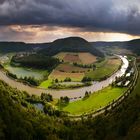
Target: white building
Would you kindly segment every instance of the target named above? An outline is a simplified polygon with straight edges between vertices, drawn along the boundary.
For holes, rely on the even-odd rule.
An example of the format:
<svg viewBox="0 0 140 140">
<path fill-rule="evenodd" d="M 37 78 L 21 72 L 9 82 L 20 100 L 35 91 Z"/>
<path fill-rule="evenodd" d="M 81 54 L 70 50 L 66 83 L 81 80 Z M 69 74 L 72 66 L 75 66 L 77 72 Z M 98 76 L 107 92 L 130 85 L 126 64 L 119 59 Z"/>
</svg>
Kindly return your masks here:
<svg viewBox="0 0 140 140">
<path fill-rule="evenodd" d="M 123 85 L 126 87 L 129 85 L 130 81 L 125 81 L 127 82 Z"/>
</svg>

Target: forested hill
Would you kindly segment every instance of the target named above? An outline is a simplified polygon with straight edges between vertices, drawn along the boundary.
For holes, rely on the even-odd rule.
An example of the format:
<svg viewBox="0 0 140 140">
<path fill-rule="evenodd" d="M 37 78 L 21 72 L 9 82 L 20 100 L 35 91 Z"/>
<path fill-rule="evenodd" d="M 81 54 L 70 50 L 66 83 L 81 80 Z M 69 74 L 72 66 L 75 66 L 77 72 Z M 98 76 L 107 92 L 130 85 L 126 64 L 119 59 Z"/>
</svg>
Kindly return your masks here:
<svg viewBox="0 0 140 140">
<path fill-rule="evenodd" d="M 15 42 L 0 42 L 0 52 L 4 53 L 15 52 L 27 51 L 36 50 L 40 50 L 41 53 L 44 53 L 48 55 L 53 55 L 59 52 L 63 51 L 78 52 L 78 51 L 83 52 L 90 52 L 95 55 L 99 56 L 103 56 L 103 55 L 98 49 L 98 47 L 104 47 L 109 46 L 111 47 L 116 46 L 129 49 L 138 54 L 140 54 L 140 39 L 130 40 L 132 41 L 118 42 L 120 41 L 114 42 L 101 42 L 103 41 L 97 42 L 90 42 L 90 43 L 83 39 L 79 37 L 70 37 L 68 38 L 55 40 L 54 42 L 46 43 L 33 43 Z"/>
<path fill-rule="evenodd" d="M 108 47 L 106 46 L 112 47 L 117 46 L 118 47 L 125 48 L 131 50 L 135 53 L 139 55 L 140 55 L 140 39 L 133 39 L 135 40 L 121 42 L 117 41 L 118 42 L 102 42 L 104 41 L 96 42 L 91 42 L 91 45 L 98 48 L 99 47 Z"/>
<path fill-rule="evenodd" d="M 65 51 L 72 52 L 89 52 L 93 54 L 94 55 L 99 56 L 103 56 L 103 54 L 97 49 L 88 42 L 85 40 L 79 37 L 70 37 L 68 38 L 55 40 L 54 42 L 44 43 L 33 43 L 15 42 L 0 42 L 0 52 L 3 53 L 16 52 L 29 51 L 36 50 L 40 50 L 39 52 L 44 54 L 47 55 L 51 56 L 56 54 L 62 51 L 67 52 Z"/>
<path fill-rule="evenodd" d="M 35 49 L 39 49 L 38 48 L 40 49 L 48 46 L 49 43 L 31 43 L 17 42 L 0 42 L 0 52 L 2 53 L 17 52 L 27 51 L 31 51 Z"/>
<path fill-rule="evenodd" d="M 40 53 L 45 53 L 47 55 L 54 55 L 60 52 L 89 52 L 96 56 L 103 56 L 103 54 L 88 42 L 84 39 L 79 37 L 67 37 L 69 38 L 60 39 L 53 41 L 55 42 L 50 43 L 49 47 L 46 48 L 41 50 Z"/>
<path fill-rule="evenodd" d="M 138 94 L 132 98 L 132 97 L 126 99 L 118 108 L 111 110 L 113 111 L 106 115 L 101 115 L 96 118 L 90 118 L 86 120 L 75 121 L 71 121 L 65 118 L 58 118 L 53 116 L 49 116 L 42 113 L 38 112 L 26 102 L 25 98 L 29 98 L 29 95 L 11 88 L 6 84 L 0 80 L 0 140 L 61 140 L 94 140 L 134 140 L 139 140 L 140 138 L 139 127 L 140 129 L 140 115 L 139 111 L 140 105 L 140 97 Z"/>
<path fill-rule="evenodd" d="M 110 42 L 98 41 L 96 42 L 91 42 L 91 45 L 95 47 L 103 47 L 110 46 L 111 47 L 115 46 L 122 47 L 126 46 L 126 43 L 128 42 L 119 42 L 121 41 Z"/>
<path fill-rule="evenodd" d="M 128 41 L 127 44 L 127 48 L 131 50 L 135 53 L 139 55 L 140 55 L 140 39 L 136 39 L 134 40 Z"/>
</svg>

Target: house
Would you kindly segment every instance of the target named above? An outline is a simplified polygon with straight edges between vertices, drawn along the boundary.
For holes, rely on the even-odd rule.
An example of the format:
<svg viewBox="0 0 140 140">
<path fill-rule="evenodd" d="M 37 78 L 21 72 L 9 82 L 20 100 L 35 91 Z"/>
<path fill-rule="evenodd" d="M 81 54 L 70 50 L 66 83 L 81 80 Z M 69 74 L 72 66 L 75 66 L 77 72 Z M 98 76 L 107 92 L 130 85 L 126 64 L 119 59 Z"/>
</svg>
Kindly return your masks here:
<svg viewBox="0 0 140 140">
<path fill-rule="evenodd" d="M 131 73 L 127 73 L 126 76 L 126 77 L 130 77 L 131 75 Z"/>
<path fill-rule="evenodd" d="M 129 85 L 130 81 L 126 81 L 124 85 L 126 87 Z"/>
<path fill-rule="evenodd" d="M 122 82 L 119 82 L 118 84 L 117 82 L 117 86 L 121 86 L 122 84 Z"/>
</svg>

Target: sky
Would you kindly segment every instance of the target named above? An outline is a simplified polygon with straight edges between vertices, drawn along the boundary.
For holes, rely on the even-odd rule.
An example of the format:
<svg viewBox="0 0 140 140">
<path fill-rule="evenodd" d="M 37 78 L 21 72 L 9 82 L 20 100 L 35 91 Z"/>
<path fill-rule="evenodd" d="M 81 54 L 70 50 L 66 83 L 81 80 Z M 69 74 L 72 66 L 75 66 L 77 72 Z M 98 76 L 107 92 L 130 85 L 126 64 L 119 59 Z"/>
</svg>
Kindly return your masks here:
<svg viewBox="0 0 140 140">
<path fill-rule="evenodd" d="M 36 42 L 49 42 L 59 38 L 62 38 L 72 36 L 77 36 L 82 37 L 90 41 L 125 41 L 137 38 L 140 38 L 140 0 L 0 0 L 0 41 L 13 41 Z"/>
</svg>

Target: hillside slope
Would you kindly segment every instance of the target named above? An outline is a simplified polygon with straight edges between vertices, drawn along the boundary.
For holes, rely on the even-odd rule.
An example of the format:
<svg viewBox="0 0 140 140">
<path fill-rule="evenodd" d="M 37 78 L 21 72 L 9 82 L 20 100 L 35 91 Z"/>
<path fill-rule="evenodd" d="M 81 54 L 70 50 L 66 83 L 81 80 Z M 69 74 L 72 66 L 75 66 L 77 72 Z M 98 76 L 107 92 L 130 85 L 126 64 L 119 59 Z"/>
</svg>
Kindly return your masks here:
<svg viewBox="0 0 140 140">
<path fill-rule="evenodd" d="M 49 47 L 41 50 L 40 53 L 43 53 L 47 55 L 54 55 L 60 52 L 89 52 L 96 56 L 103 56 L 103 54 L 98 50 L 94 47 L 88 42 L 82 38 L 78 37 L 70 37 L 68 38 L 60 39 L 53 41 L 55 42 L 50 43 Z"/>
<path fill-rule="evenodd" d="M 40 49 L 48 47 L 48 44 L 50 43 L 31 43 L 17 42 L 0 42 L 0 52 L 3 53 L 15 52 L 30 51 L 38 49 Z"/>
<path fill-rule="evenodd" d="M 134 40 L 128 41 L 126 44 L 127 48 L 131 50 L 135 53 L 139 55 L 140 55 L 140 39 L 136 39 Z"/>
<path fill-rule="evenodd" d="M 140 139 L 140 135 L 139 131 L 140 125 L 140 110 L 139 112 L 140 104 L 140 95 L 138 94 L 132 97 L 130 97 L 122 104 L 117 108 L 107 115 L 101 115 L 94 119 L 90 118 L 87 120 L 75 121 L 71 121 L 67 119 L 61 118 L 51 117 L 37 112 L 32 108 L 28 106 L 25 106 L 25 102 L 24 99 L 27 95 L 23 93 L 11 88 L 6 84 L 0 80 L 0 140 L 13 140 L 17 139 L 22 140 L 60 140 L 80 140 L 84 139 L 89 140 L 95 139 L 93 140 L 120 140 L 118 139 L 125 140 L 136 140 Z M 139 88 L 139 84 L 137 87 Z"/>
</svg>

